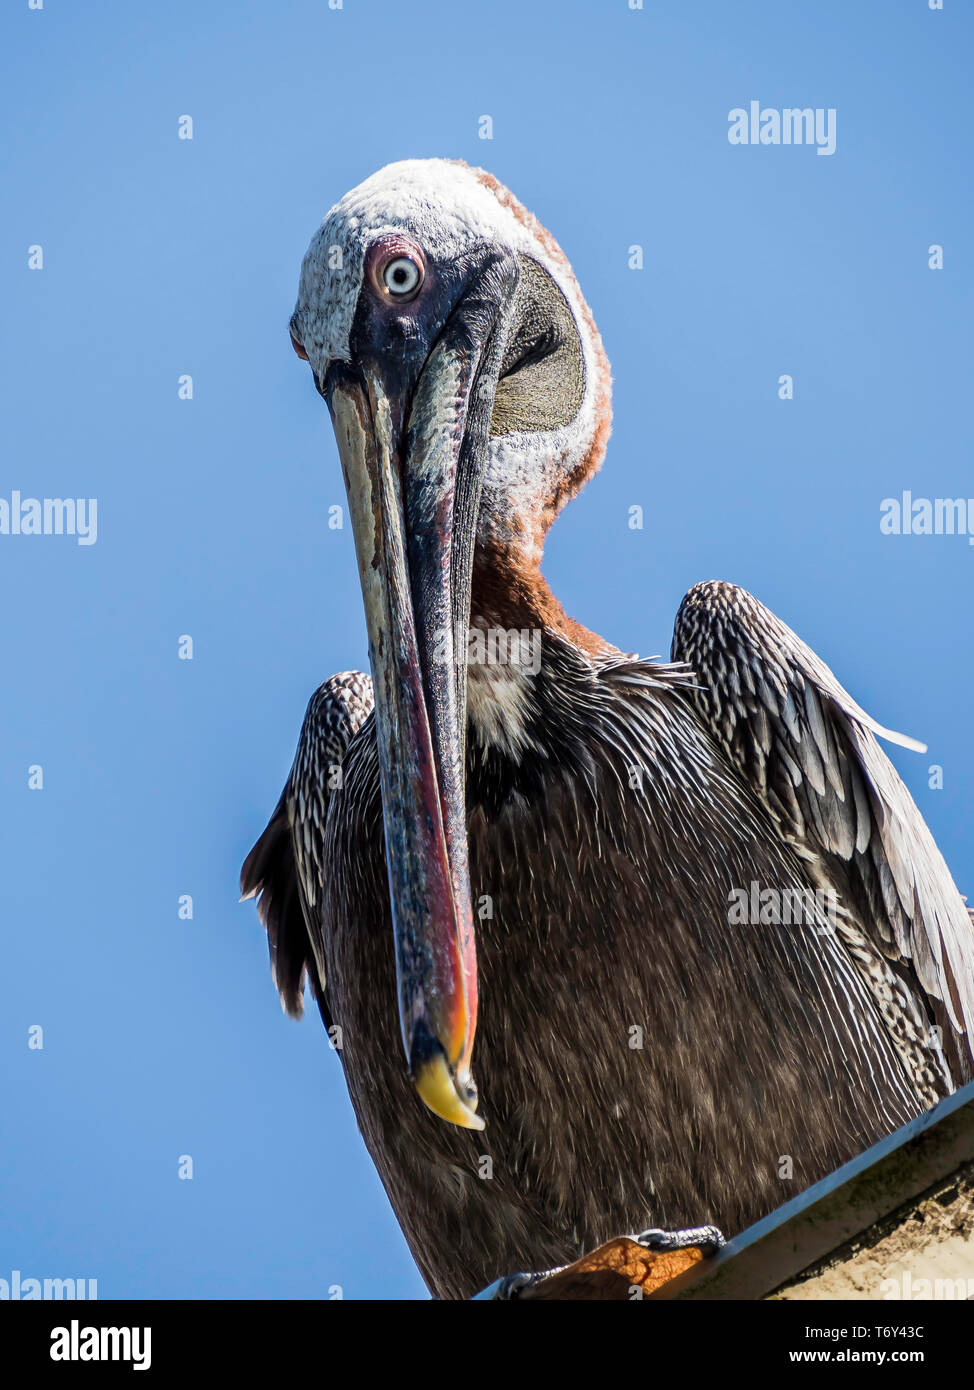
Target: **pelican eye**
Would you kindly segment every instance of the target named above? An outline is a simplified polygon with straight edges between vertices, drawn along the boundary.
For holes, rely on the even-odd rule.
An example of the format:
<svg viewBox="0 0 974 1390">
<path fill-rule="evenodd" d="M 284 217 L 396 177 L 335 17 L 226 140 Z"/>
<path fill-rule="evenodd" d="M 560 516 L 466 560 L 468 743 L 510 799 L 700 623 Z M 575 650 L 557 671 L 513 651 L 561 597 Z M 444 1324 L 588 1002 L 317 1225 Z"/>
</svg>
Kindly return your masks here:
<svg viewBox="0 0 974 1390">
<path fill-rule="evenodd" d="M 406 304 L 418 295 L 426 279 L 426 262 L 423 252 L 412 239 L 401 233 L 391 233 L 380 237 L 368 248 L 365 265 L 368 280 L 374 293 L 383 301 L 397 305 Z"/>
<path fill-rule="evenodd" d="M 382 282 L 387 292 L 396 299 L 402 299 L 410 297 L 418 291 L 423 279 L 423 270 L 419 263 L 409 256 L 399 255 L 388 262 L 382 272 Z"/>
</svg>

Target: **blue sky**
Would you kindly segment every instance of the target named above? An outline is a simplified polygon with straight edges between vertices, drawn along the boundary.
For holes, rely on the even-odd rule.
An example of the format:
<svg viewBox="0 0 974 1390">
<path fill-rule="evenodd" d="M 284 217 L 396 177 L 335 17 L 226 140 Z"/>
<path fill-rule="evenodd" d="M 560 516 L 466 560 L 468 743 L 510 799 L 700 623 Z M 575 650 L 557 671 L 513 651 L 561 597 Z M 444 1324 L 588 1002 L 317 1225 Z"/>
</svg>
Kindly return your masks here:
<svg viewBox="0 0 974 1390">
<path fill-rule="evenodd" d="M 810 642 L 877 719 L 929 742 L 928 756 L 891 751 L 962 888 L 974 896 L 971 597 L 974 551 L 963 536 L 884 536 L 878 528 L 882 498 L 974 496 L 971 443 L 972 208 L 969 102 L 974 12 L 964 0 L 883 0 L 727 3 L 503 0 L 396 4 L 389 0 L 127 3 L 9 2 L 0 21 L 3 127 L 1 496 L 98 498 L 98 539 L 0 535 L 5 677 L 0 686 L 4 968 L 0 982 L 0 1274 L 94 1277 L 105 1297 L 405 1297 L 425 1294 L 354 1124 L 337 1062 L 313 1013 L 299 1026 L 280 1013 L 253 905 L 236 905 L 238 866 L 277 801 L 309 694 L 328 673 L 367 662 L 351 532 L 327 529 L 328 507 L 344 499 L 328 415 L 286 336 L 301 256 L 319 219 L 345 190 L 391 159 L 445 154 L 489 167 L 549 226 L 572 260 L 614 364 L 615 428 L 604 470 L 553 531 L 545 573 L 570 613 L 630 651 L 667 652 L 679 598 L 695 580 L 723 577 L 748 587 Z M 754 99 L 766 107 L 835 107 L 837 150 L 730 145 L 727 113 Z M 944 269 L 928 269 L 929 245 L 944 246 Z M 180 635 L 193 636 L 194 660 L 177 659 Z M 778 399 L 780 375 L 794 377 L 794 400 Z M 630 506 L 645 508 L 644 530 L 628 529 Z M 176 397 L 183 373 L 193 375 L 194 399 Z M 193 920 L 177 916 L 181 894 L 193 895 Z M 195 138 L 177 139 L 178 118 L 189 114 Z M 493 140 L 477 138 L 481 115 L 493 116 Z M 27 1048 L 31 1026 L 43 1027 L 43 1051 Z M 930 764 L 943 766 L 943 789 L 928 787 Z M 644 269 L 628 268 L 631 245 L 643 246 Z M 28 247 L 39 245 L 44 269 L 28 270 Z"/>
</svg>

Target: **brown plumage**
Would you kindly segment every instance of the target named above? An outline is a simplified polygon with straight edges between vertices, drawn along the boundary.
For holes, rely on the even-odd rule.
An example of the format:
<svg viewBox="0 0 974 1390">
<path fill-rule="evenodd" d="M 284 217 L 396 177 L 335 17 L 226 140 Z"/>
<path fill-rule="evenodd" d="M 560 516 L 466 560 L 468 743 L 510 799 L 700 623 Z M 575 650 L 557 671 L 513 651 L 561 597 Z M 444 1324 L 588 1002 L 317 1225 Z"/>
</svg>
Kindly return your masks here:
<svg viewBox="0 0 974 1390">
<path fill-rule="evenodd" d="M 436 898 L 417 902 L 410 866 L 386 860 L 403 818 L 390 769 L 421 777 L 408 723 L 397 725 L 399 743 L 376 736 L 393 698 L 385 668 L 423 673 L 422 696 L 435 730 L 454 696 L 423 655 L 421 579 L 434 526 L 409 504 L 409 480 L 428 457 L 414 441 L 434 436 L 414 424 L 401 457 L 408 570 L 419 629 L 419 662 L 408 661 L 370 627 L 379 708 L 367 676 L 348 672 L 325 683 L 310 703 L 296 759 L 276 813 L 243 868 L 243 891 L 258 898 L 285 1007 L 299 1014 L 307 972 L 326 1023 L 339 1027 L 342 1063 L 360 1128 L 423 1275 L 439 1297 L 467 1297 L 500 1276 L 568 1262 L 596 1244 L 649 1226 L 742 1229 L 970 1078 L 974 941 L 969 915 L 911 798 L 875 740 L 878 729 L 803 642 L 744 591 L 727 584 L 699 584 L 685 597 L 674 633 L 671 665 L 629 657 L 566 618 L 539 571 L 542 533 L 562 502 L 550 502 L 569 476 L 574 491 L 602 459 L 606 412 L 592 401 L 604 358 L 573 281 L 559 280 L 549 238 L 537 240 L 539 264 L 547 266 L 570 305 L 589 384 L 576 435 L 557 435 L 564 454 L 553 476 L 550 420 L 532 436 L 496 438 L 474 406 L 458 438 L 460 476 L 467 451 L 485 475 L 468 559 L 454 540 L 450 592 L 460 592 L 462 629 L 537 633 L 539 661 L 460 668 L 454 698 L 466 729 L 461 791 L 469 885 L 449 825 L 451 781 L 434 736 L 434 780 L 444 805 L 444 842 L 457 904 L 469 890 L 480 990 L 464 966 L 456 1018 L 479 992 L 479 1018 L 472 1058 L 484 1131 L 448 1124 L 424 1106 L 410 1078 L 423 1076 L 429 1035 L 411 1040 L 414 1018 L 442 1020 L 430 953 L 450 942 Z M 337 206 L 321 235 L 345 236 L 351 217 L 368 264 L 370 221 L 385 229 L 394 213 L 425 254 L 427 282 L 446 275 L 443 229 L 467 187 L 464 175 L 396 165 Z M 389 338 L 366 331 L 368 282 L 346 305 L 339 285 L 321 291 L 313 246 L 292 331 L 326 397 Z M 506 482 L 523 510 L 531 473 L 509 461 L 537 449 L 538 493 L 550 498 L 519 526 L 501 496 Z M 517 295 L 495 362 L 518 390 Z M 737 921 L 734 902 L 753 902 L 753 884 L 771 920 Z M 360 486 L 335 412 L 352 503 Z M 482 206 L 473 193 L 467 222 L 485 240 Z M 804 904 L 798 921 L 775 921 L 776 903 Z M 367 609 L 372 541 L 359 542 Z M 448 1058 L 459 1056 L 442 1021 L 433 1030 Z M 545 379 L 535 376 L 517 408 L 523 412 Z M 343 349 L 333 322 L 354 313 Z M 411 380 L 399 383 L 405 399 L 426 399 Z M 450 1062 L 462 1095 L 465 1062 Z"/>
</svg>

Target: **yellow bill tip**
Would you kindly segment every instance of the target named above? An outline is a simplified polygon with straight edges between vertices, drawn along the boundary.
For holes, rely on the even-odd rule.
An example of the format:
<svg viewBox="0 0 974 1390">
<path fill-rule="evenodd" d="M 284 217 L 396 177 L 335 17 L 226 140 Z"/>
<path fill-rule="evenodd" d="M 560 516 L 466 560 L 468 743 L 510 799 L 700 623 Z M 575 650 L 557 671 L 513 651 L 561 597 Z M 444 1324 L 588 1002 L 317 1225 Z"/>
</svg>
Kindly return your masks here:
<svg viewBox="0 0 974 1390">
<path fill-rule="evenodd" d="M 415 1086 L 422 1100 L 431 1111 L 445 1121 L 472 1130 L 483 1130 L 485 1126 L 483 1119 L 476 1114 L 474 1109 L 460 1093 L 455 1079 L 442 1052 L 418 1065 L 415 1074 Z"/>
</svg>

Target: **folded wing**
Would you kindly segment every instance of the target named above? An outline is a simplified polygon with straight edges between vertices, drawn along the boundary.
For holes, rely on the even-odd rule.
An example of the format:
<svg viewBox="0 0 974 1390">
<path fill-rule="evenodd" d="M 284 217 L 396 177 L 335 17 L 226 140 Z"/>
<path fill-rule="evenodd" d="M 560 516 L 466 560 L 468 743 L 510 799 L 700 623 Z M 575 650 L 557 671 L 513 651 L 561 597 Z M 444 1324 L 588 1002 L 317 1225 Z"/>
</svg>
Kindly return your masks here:
<svg viewBox="0 0 974 1390">
<path fill-rule="evenodd" d="M 933 1017 L 941 1026 L 957 1083 L 969 1078 L 974 1027 L 974 928 L 970 914 L 913 799 L 877 742 L 877 737 L 923 752 L 925 747 L 878 724 L 848 695 L 829 668 L 785 624 L 744 590 L 723 582 L 696 584 L 684 598 L 674 627 L 673 658 L 689 663 L 699 682 L 691 697 L 725 753 L 772 812 L 785 838 L 807 859 L 821 859 L 866 936 L 904 978 L 915 977 L 927 997 Z"/>
</svg>

